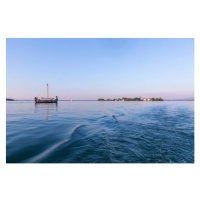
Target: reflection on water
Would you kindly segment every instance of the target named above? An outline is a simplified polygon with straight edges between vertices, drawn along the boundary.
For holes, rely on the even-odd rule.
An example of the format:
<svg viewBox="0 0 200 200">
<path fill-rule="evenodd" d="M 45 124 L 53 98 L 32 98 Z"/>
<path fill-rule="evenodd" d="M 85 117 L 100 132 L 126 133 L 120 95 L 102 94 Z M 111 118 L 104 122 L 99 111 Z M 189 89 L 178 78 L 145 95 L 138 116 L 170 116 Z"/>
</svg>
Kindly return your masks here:
<svg viewBox="0 0 200 200">
<path fill-rule="evenodd" d="M 7 163 L 16 163 L 20 162 L 31 163 L 35 162 L 39 163 L 194 163 L 194 102 L 109 102 L 87 101 L 59 101 L 58 104 L 36 104 L 32 101 L 26 102 L 22 101 L 7 102 L 7 138 L 6 151 Z"/>
<path fill-rule="evenodd" d="M 49 114 L 49 108 L 51 110 L 55 110 L 57 113 L 58 109 L 58 103 L 39 103 L 35 104 L 35 113 L 37 113 L 41 111 L 42 110 L 46 110 L 46 120 L 48 120 Z"/>
</svg>

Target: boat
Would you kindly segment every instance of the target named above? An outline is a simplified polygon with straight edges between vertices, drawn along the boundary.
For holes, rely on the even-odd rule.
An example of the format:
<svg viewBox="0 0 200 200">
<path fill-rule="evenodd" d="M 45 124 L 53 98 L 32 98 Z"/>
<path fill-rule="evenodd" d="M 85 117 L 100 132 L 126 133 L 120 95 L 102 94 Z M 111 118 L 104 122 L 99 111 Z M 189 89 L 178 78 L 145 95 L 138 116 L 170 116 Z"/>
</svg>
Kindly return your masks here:
<svg viewBox="0 0 200 200">
<path fill-rule="evenodd" d="M 58 96 L 55 97 L 57 98 L 49 98 L 48 83 L 47 84 L 47 98 L 42 98 L 40 99 L 36 97 L 34 99 L 36 104 L 37 103 L 57 103 L 58 101 Z"/>
</svg>

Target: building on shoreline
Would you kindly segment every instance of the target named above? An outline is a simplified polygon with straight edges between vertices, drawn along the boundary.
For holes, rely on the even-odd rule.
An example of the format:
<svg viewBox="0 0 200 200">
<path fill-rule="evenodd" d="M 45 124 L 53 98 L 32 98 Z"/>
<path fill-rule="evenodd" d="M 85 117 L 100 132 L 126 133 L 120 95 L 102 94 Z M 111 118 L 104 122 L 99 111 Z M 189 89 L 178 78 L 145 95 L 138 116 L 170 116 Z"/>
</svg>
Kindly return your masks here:
<svg viewBox="0 0 200 200">
<path fill-rule="evenodd" d="M 151 101 L 151 98 L 143 98 L 143 101 Z"/>
</svg>

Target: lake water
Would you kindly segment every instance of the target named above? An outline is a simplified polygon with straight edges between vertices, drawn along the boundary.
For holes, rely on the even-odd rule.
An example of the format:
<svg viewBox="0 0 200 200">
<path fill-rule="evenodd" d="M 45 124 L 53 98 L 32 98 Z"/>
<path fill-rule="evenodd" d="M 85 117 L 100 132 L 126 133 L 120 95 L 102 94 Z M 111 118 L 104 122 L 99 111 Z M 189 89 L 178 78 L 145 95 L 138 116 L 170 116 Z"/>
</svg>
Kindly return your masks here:
<svg viewBox="0 0 200 200">
<path fill-rule="evenodd" d="M 166 102 L 109 102 L 87 101 L 59 101 L 58 104 L 35 104 L 34 101 L 17 101 L 7 102 L 7 122 L 6 151 L 7 163 L 194 163 L 194 102 Z"/>
</svg>

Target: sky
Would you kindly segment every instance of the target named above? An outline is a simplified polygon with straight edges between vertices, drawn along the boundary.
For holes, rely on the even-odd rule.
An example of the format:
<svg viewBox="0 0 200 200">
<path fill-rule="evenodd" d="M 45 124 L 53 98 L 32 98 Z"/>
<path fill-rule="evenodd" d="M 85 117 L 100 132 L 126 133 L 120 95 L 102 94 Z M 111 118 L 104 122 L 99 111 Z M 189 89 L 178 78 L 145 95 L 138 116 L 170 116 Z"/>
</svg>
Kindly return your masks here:
<svg viewBox="0 0 200 200">
<path fill-rule="evenodd" d="M 36 97 L 47 97 L 46 83 L 49 83 L 49 96 L 52 97 L 58 96 L 59 100 L 96 100 L 99 98 L 105 98 L 140 97 L 144 98 L 159 97 L 166 99 L 181 99 L 194 97 L 194 39 L 190 38 L 160 38 L 156 39 L 128 38 L 65 38 L 53 38 L 55 39 L 47 38 L 19 38 L 7 38 L 6 43 L 6 97 L 18 100 L 32 100 Z"/>
</svg>

